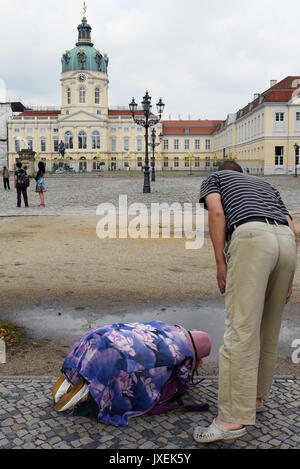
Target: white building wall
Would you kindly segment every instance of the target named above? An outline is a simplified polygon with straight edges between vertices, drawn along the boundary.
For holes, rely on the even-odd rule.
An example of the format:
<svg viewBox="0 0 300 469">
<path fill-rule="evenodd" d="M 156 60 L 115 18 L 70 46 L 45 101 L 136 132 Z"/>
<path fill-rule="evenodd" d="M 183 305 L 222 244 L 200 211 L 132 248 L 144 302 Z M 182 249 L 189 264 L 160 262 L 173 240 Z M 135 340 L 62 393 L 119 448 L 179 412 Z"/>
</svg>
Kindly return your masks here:
<svg viewBox="0 0 300 469">
<path fill-rule="evenodd" d="M 12 116 L 12 112 L 11 105 L 8 103 L 0 103 L 0 170 L 2 170 L 3 166 L 8 166 L 7 155 L 7 121 L 8 117 Z"/>
</svg>

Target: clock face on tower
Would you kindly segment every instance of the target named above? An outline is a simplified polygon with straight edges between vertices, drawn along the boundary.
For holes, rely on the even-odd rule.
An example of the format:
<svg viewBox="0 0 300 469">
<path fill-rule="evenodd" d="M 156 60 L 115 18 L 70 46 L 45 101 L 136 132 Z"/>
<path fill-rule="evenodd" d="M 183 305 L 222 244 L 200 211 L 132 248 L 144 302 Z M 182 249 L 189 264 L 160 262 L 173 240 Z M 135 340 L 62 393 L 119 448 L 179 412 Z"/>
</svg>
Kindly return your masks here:
<svg viewBox="0 0 300 469">
<path fill-rule="evenodd" d="M 78 77 L 78 81 L 80 82 L 84 82 L 86 80 L 86 76 L 84 74 L 80 74 Z"/>
</svg>

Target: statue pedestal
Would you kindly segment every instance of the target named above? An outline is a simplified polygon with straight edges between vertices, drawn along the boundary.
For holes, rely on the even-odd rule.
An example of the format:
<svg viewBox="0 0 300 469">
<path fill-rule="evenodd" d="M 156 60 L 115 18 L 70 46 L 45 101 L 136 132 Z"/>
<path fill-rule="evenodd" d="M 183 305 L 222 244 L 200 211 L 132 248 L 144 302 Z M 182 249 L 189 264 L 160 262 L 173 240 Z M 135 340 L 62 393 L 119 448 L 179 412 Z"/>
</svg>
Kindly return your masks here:
<svg viewBox="0 0 300 469">
<path fill-rule="evenodd" d="M 16 159 L 16 163 L 18 161 L 22 162 L 22 168 L 26 170 L 27 174 L 32 177 L 34 176 L 35 170 L 35 158 L 36 152 L 33 151 L 29 149 L 23 149 L 18 153 L 19 157 Z"/>
</svg>

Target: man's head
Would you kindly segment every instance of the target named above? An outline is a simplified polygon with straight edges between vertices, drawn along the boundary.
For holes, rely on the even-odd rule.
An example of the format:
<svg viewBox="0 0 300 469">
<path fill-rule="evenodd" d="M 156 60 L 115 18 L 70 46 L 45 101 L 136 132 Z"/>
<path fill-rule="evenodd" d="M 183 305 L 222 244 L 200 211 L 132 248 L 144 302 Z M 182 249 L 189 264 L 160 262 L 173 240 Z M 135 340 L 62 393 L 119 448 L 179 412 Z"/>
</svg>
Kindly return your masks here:
<svg viewBox="0 0 300 469">
<path fill-rule="evenodd" d="M 22 162 L 18 161 L 16 164 L 17 168 L 21 169 L 22 167 Z"/>
<path fill-rule="evenodd" d="M 227 170 L 235 171 L 243 173 L 243 169 L 242 168 L 239 164 L 234 161 L 226 161 L 219 167 L 218 171 L 222 171 Z"/>
</svg>

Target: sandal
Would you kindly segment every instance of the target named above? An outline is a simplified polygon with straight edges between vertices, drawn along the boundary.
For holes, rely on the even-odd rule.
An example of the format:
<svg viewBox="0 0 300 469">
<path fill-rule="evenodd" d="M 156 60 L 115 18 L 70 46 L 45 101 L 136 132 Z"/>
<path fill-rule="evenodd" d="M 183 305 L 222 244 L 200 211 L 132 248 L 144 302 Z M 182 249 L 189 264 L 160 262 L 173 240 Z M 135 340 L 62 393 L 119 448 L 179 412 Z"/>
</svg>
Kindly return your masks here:
<svg viewBox="0 0 300 469">
<path fill-rule="evenodd" d="M 219 427 L 214 420 L 210 426 L 206 428 L 199 426 L 195 428 L 194 433 L 194 438 L 196 442 L 203 443 L 210 443 L 222 440 L 233 440 L 239 438 L 243 436 L 247 433 L 246 428 L 244 427 L 238 430 L 225 430 Z"/>
<path fill-rule="evenodd" d="M 60 412 L 65 411 L 74 407 L 84 397 L 88 395 L 89 391 L 88 386 L 88 384 L 85 384 L 83 380 L 80 384 L 74 387 L 66 394 L 64 394 L 54 407 L 54 410 Z"/>
</svg>

